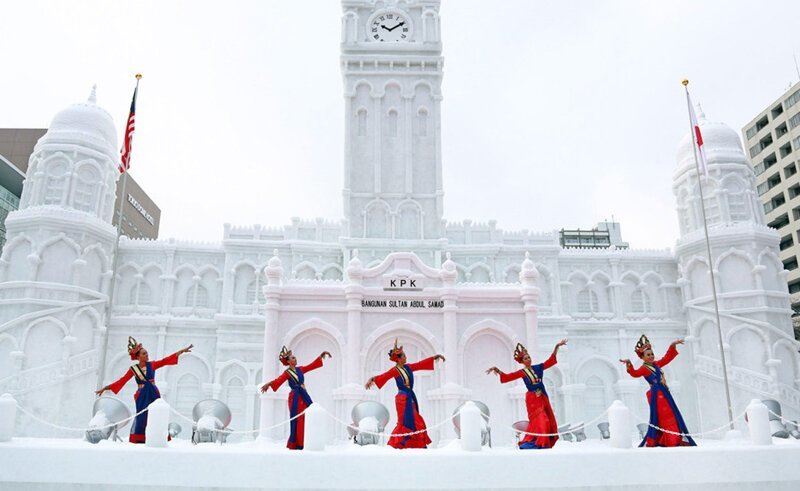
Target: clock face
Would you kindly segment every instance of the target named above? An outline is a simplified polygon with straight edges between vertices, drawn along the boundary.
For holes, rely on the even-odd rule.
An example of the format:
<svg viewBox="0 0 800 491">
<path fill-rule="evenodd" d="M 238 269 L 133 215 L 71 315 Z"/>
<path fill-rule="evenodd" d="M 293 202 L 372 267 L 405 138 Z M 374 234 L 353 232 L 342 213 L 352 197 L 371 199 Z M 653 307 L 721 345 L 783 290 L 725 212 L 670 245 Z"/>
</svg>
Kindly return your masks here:
<svg viewBox="0 0 800 491">
<path fill-rule="evenodd" d="M 406 15 L 396 12 L 386 12 L 376 15 L 373 19 L 369 28 L 370 29 L 369 36 L 372 41 L 381 42 L 402 42 L 409 41 L 411 36 L 411 23 Z"/>
</svg>

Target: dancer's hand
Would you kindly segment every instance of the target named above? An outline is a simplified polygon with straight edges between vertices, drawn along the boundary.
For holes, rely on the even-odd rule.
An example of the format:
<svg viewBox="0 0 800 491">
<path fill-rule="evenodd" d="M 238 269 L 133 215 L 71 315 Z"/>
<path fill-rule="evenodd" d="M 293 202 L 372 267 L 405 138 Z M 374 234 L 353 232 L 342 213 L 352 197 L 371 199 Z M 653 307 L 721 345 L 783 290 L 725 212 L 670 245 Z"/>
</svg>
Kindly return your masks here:
<svg viewBox="0 0 800 491">
<path fill-rule="evenodd" d="M 365 385 L 365 389 L 369 390 L 372 386 L 376 385 L 375 378 L 376 377 L 371 377 L 367 382 Z"/>
<path fill-rule="evenodd" d="M 268 383 L 266 383 L 262 386 L 261 387 L 260 392 L 263 393 L 267 392 L 269 390 L 270 386 L 270 384 Z"/>
<path fill-rule="evenodd" d="M 619 359 L 620 362 L 626 365 L 630 365 L 632 364 L 630 360 L 631 359 Z"/>
<path fill-rule="evenodd" d="M 490 368 L 486 370 L 486 374 L 490 374 L 493 373 L 499 376 L 501 372 L 498 368 L 493 366 L 493 367 Z"/>
<path fill-rule="evenodd" d="M 102 387 L 102 388 L 96 391 L 95 390 L 95 394 L 98 396 L 101 396 L 106 390 L 110 390 L 109 387 L 105 386 L 107 387 Z"/>
<path fill-rule="evenodd" d="M 178 352 L 178 355 L 189 352 L 191 352 L 192 347 L 193 349 L 193 344 L 191 344 L 187 347 L 182 349 Z"/>
<path fill-rule="evenodd" d="M 685 343 L 684 339 L 679 339 L 671 343 L 672 348 L 673 347 L 680 344 L 684 344 Z"/>
<path fill-rule="evenodd" d="M 327 351 L 323 351 L 320 356 L 323 360 L 327 357 L 327 358 L 331 358 L 333 356 Z"/>
<path fill-rule="evenodd" d="M 436 354 L 434 357 L 434 361 L 436 361 L 440 360 L 444 362 L 446 361 L 445 357 L 444 356 L 440 354 Z"/>
<path fill-rule="evenodd" d="M 567 345 L 568 341 L 569 340 L 565 338 L 558 342 L 556 345 L 557 348 L 562 346 Z"/>
</svg>

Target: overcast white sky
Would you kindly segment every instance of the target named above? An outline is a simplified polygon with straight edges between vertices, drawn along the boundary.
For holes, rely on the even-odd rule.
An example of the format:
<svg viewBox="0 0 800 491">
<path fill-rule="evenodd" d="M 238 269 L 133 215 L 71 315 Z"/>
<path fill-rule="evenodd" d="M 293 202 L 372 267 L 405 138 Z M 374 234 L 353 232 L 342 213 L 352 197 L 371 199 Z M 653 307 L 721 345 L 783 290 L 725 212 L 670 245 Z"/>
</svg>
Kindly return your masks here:
<svg viewBox="0 0 800 491">
<path fill-rule="evenodd" d="M 738 130 L 797 79 L 792 53 L 800 54 L 800 2 L 739 0 L 601 1 L 443 0 L 441 8 L 445 63 L 443 118 L 445 219 L 498 220 L 499 228 L 546 231 L 566 227 L 589 227 L 613 215 L 622 225 L 623 237 L 638 249 L 671 247 L 678 236 L 671 182 L 676 147 L 688 124 L 680 79 L 690 77 L 693 97 L 701 102 L 709 119 L 723 121 Z M 342 217 L 343 149 L 343 103 L 339 56 L 341 2 L 337 0 L 199 1 L 3 1 L 0 58 L 4 67 L 0 93 L 0 127 L 46 127 L 57 110 L 86 98 L 93 83 L 98 83 L 98 102 L 113 114 L 121 135 L 137 70 L 142 72 L 131 173 L 162 209 L 161 237 L 220 241 L 223 223 L 285 225 L 291 217 L 338 219 Z"/>
</svg>

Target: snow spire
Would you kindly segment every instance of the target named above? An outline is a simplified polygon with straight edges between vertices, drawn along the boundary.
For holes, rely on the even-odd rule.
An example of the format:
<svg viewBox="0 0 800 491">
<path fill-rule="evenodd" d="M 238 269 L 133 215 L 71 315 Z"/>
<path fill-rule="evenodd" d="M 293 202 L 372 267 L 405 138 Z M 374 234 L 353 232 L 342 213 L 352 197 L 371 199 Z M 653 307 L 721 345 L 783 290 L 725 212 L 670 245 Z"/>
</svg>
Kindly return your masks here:
<svg viewBox="0 0 800 491">
<path fill-rule="evenodd" d="M 92 85 L 92 89 L 87 101 L 88 102 L 92 104 L 96 104 L 97 99 L 96 94 L 97 84 Z"/>
</svg>

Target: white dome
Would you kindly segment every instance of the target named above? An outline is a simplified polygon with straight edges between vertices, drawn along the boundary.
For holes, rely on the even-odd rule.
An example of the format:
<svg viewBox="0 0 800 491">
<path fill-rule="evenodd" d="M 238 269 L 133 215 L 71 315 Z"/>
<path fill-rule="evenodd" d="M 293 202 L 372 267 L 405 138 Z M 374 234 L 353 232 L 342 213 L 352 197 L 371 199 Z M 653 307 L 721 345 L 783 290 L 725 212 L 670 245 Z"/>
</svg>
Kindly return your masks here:
<svg viewBox="0 0 800 491">
<path fill-rule="evenodd" d="M 728 125 L 720 122 L 710 122 L 701 118 L 699 125 L 703 141 L 703 147 L 707 164 L 742 164 L 751 166 L 743 151 L 739 134 Z M 688 133 L 682 138 L 678 147 L 676 176 L 688 170 L 693 170 L 695 165 L 692 141 Z"/>
<path fill-rule="evenodd" d="M 51 122 L 46 139 L 50 136 L 61 140 L 68 134 L 75 134 L 75 137 L 66 137 L 70 139 L 79 138 L 104 149 L 109 148 L 112 153 L 116 153 L 117 143 L 117 135 L 113 119 L 109 113 L 95 103 L 93 94 L 88 101 L 72 105 L 58 112 Z"/>
</svg>

